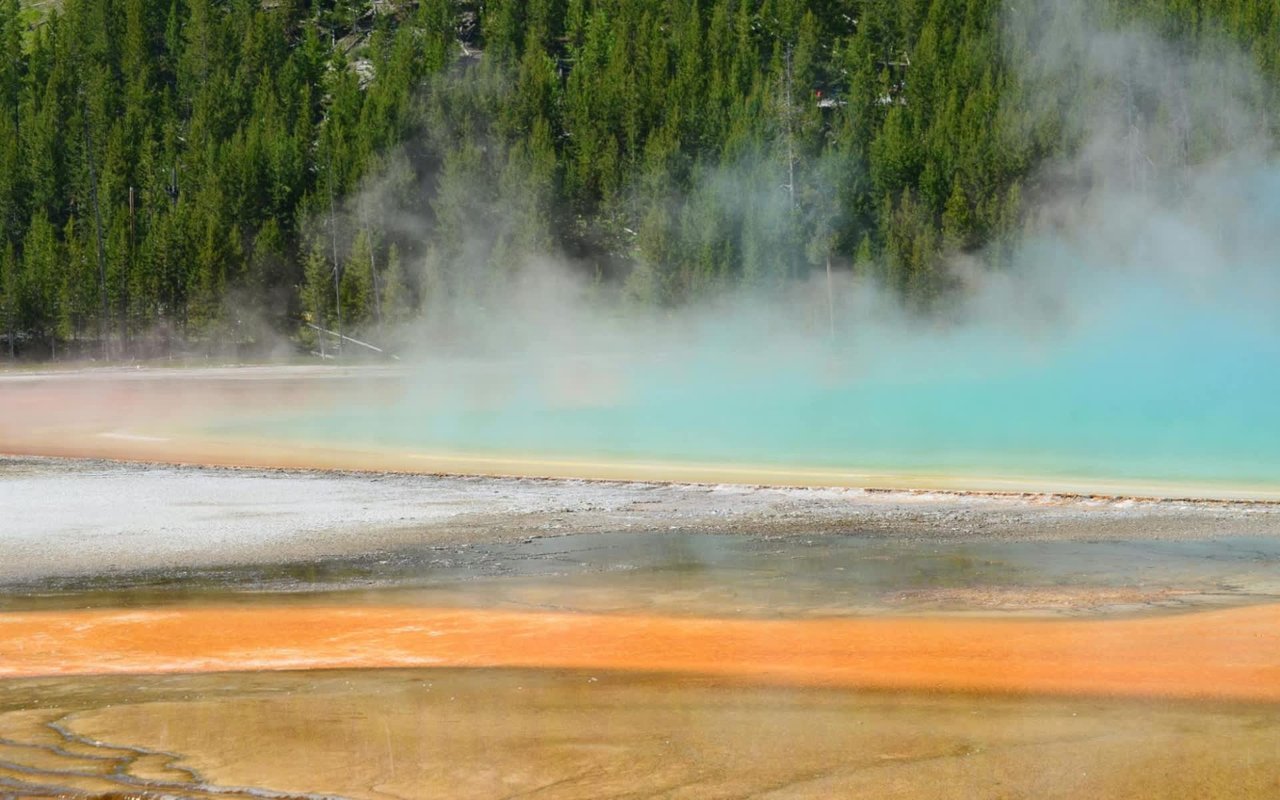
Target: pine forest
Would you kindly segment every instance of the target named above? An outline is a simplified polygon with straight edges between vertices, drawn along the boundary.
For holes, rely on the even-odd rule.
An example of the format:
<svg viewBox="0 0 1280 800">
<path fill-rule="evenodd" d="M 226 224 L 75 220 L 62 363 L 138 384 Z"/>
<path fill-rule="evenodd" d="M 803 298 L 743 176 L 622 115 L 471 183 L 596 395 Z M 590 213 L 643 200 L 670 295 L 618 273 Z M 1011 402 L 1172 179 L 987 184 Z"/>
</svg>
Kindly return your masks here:
<svg viewBox="0 0 1280 800">
<path fill-rule="evenodd" d="M 832 270 L 875 282 L 912 313 L 932 314 L 952 291 L 947 262 L 962 254 L 989 270 L 1005 269 L 1035 200 L 1051 179 L 1043 166 L 1078 150 L 1086 133 L 1071 111 L 1080 96 L 1112 100 L 1148 120 L 1168 119 L 1178 111 L 1088 70 L 1035 69 L 1051 4 L 990 0 L 49 0 L 0 0 L 0 343 L 7 358 L 118 358 L 253 350 L 271 333 L 311 350 L 321 328 L 375 341 L 400 322 L 482 296 L 538 258 L 557 259 L 600 288 L 602 302 L 674 308 L 738 286 L 765 291 Z M 1256 100 L 1274 134 L 1280 132 L 1280 6 L 1273 0 L 1101 0 L 1063 6 L 1067 25 L 1141 25 L 1182 51 L 1239 53 L 1258 80 Z M 1143 150 L 1143 169 L 1208 158 L 1219 144 L 1211 134 Z"/>
</svg>

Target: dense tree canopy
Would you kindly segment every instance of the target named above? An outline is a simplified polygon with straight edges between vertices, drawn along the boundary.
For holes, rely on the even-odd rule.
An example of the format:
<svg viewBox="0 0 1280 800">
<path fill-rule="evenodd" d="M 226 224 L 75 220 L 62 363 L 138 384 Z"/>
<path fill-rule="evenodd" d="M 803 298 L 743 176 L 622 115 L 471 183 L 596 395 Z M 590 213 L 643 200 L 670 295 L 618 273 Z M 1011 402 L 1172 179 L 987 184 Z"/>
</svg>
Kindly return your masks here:
<svg viewBox="0 0 1280 800">
<path fill-rule="evenodd" d="M 8 353 L 118 355 L 249 344 L 266 328 L 318 343 L 312 326 L 369 334 L 425 308 L 446 307 L 507 278 L 533 255 L 559 255 L 639 303 L 680 304 L 734 284 L 767 287 L 832 266 L 873 276 L 914 308 L 927 309 L 947 292 L 945 257 L 966 251 L 999 269 L 1019 229 L 1039 163 L 1077 148 L 1088 132 L 1065 111 L 1065 98 L 1113 93 L 1130 113 L 1176 125 L 1174 104 L 1082 70 L 1034 71 L 1044 20 L 1021 20 L 1014 5 L 990 0 L 486 0 L 67 0 L 42 15 L 14 0 L 0 0 L 0 339 Z M 1139 20 L 1187 52 L 1231 48 L 1244 54 L 1273 132 L 1279 127 L 1274 87 L 1280 82 L 1280 9 L 1273 0 L 1113 0 L 1093 4 L 1102 27 Z M 1203 158 L 1222 143 L 1189 125 L 1173 153 L 1144 149 L 1142 163 Z"/>
</svg>

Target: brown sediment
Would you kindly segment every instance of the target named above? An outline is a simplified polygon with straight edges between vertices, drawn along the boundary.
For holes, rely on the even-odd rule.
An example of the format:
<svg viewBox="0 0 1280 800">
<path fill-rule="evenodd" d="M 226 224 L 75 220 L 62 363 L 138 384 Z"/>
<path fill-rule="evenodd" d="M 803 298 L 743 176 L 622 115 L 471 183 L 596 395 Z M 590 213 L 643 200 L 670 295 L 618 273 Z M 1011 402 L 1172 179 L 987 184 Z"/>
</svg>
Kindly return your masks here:
<svg viewBox="0 0 1280 800">
<path fill-rule="evenodd" d="M 996 610 L 1011 612 L 1034 610 L 1040 612 L 1094 610 L 1108 608 L 1150 608 L 1157 604 L 1183 602 L 1197 595 L 1194 589 L 1170 587 L 1101 586 L 1080 585 L 1043 587 L 999 586 L 936 587 L 900 590 L 888 594 L 884 600 L 898 607 L 925 607 L 941 609 Z"/>
<path fill-rule="evenodd" d="M 49 796 L 278 798 L 407 798 L 584 800 L 607 797 L 725 798 L 1001 798 L 1008 800 L 1170 798 L 1275 800 L 1280 794 L 1280 730 L 1274 704 L 892 692 L 751 685 L 692 676 L 539 670 L 414 669 L 41 678 L 0 682 L 0 737 L 15 744 L 2 759 L 20 768 L 2 788 L 28 798 L 40 784 Z M 101 763 L 110 765 L 110 775 L 85 775 Z"/>
<path fill-rule="evenodd" d="M 1280 701 L 1280 604 L 1168 616 L 1109 620 L 1071 620 L 892 618 L 773 620 L 628 616 L 399 607 L 282 607 L 34 612 L 0 614 L 0 677 L 121 673 L 182 673 L 249 670 L 412 667 L 518 667 L 702 674 L 769 684 L 1010 693 L 1134 696 Z"/>
</svg>

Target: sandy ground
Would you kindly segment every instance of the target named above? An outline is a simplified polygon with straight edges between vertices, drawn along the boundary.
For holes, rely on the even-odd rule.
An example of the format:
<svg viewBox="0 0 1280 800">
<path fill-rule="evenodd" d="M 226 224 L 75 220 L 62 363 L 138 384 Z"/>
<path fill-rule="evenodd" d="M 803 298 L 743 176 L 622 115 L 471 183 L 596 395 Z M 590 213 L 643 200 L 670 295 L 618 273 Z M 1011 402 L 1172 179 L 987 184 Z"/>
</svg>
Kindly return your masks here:
<svg viewBox="0 0 1280 800">
<path fill-rule="evenodd" d="M 715 800 L 849 797 L 978 800 L 1131 800 L 1135 798 L 1196 798 L 1200 800 L 1258 800 L 1280 796 L 1280 729 L 1273 706 L 1191 702 L 1131 701 L 729 686 L 698 678 L 590 672 L 437 669 L 138 676 L 0 681 L 0 781 L 5 787 L 44 786 L 44 796 L 172 796 L 242 800 L 291 797 L 412 798 L 587 800 L 609 797 Z"/>
</svg>

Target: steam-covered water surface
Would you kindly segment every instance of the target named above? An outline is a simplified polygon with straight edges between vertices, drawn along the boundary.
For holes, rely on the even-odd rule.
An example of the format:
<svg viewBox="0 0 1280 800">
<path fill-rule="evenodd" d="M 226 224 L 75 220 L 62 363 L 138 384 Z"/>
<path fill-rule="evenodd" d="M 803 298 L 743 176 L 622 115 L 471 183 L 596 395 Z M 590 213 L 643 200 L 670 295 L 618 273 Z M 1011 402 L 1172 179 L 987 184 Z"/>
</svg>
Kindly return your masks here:
<svg viewBox="0 0 1280 800">
<path fill-rule="evenodd" d="M 1097 154 L 1062 169 L 1102 188 L 1086 197 L 1056 197 L 1040 212 L 1052 223 L 1031 230 L 1006 271 L 952 265 L 958 286 L 948 302 L 926 314 L 902 313 L 895 299 L 842 271 L 832 284 L 768 287 L 661 312 L 604 304 L 578 281 L 549 267 L 550 276 L 527 275 L 484 308 L 431 309 L 402 349 L 409 378 L 399 398 L 374 397 L 321 411 L 289 408 L 249 426 L 247 432 L 442 452 L 842 470 L 871 473 L 1170 482 L 1227 487 L 1280 486 L 1280 429 L 1272 412 L 1280 402 L 1280 284 L 1275 267 L 1280 241 L 1280 166 L 1246 151 L 1172 173 L 1167 184 L 1147 191 L 1106 183 L 1113 165 Z"/>
<path fill-rule="evenodd" d="M 1136 319 L 1066 341 L 998 341 L 992 332 L 962 332 L 912 343 L 886 343 L 888 353 L 877 352 L 877 342 L 844 351 L 818 341 L 811 352 L 742 354 L 739 350 L 556 358 L 534 356 L 493 361 L 431 360 L 414 372 L 399 400 L 279 414 L 232 431 L 433 452 L 841 470 L 864 473 L 1036 478 L 1166 482 L 1229 486 L 1280 487 L 1280 429 L 1273 417 L 1280 395 L 1280 337 L 1249 319 L 1230 322 L 1189 309 L 1185 317 L 1152 322 Z"/>
</svg>

